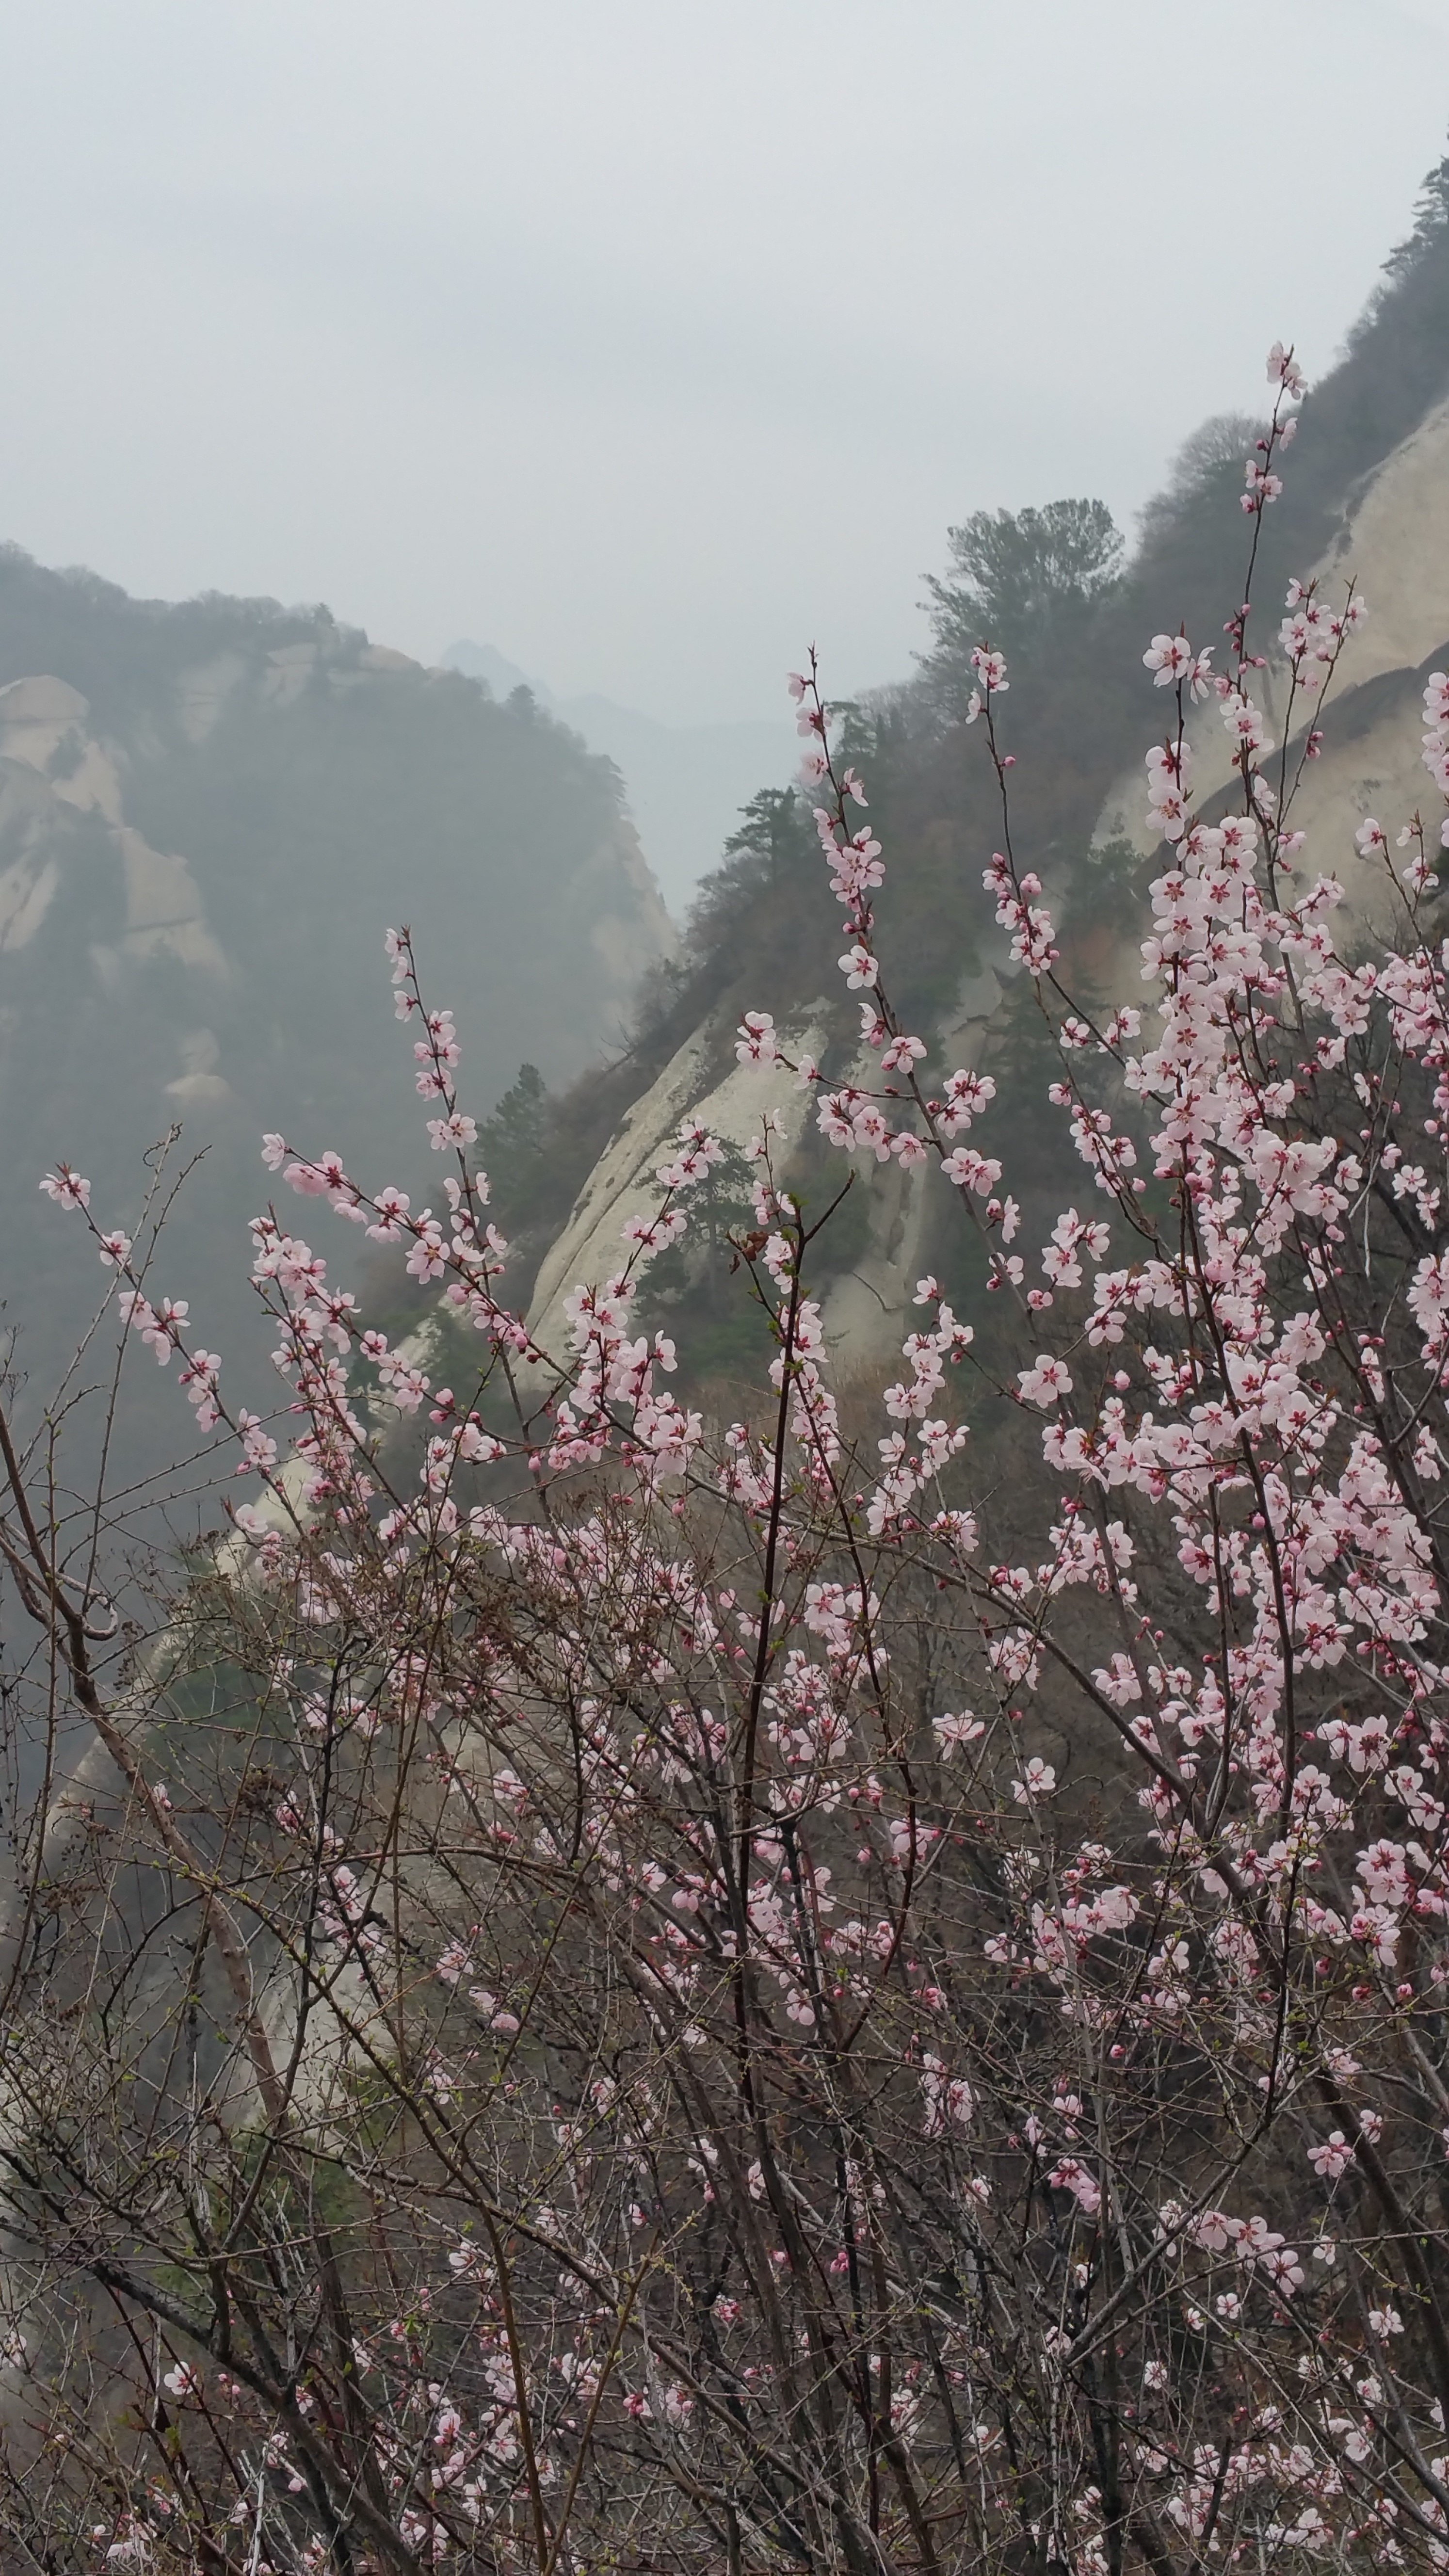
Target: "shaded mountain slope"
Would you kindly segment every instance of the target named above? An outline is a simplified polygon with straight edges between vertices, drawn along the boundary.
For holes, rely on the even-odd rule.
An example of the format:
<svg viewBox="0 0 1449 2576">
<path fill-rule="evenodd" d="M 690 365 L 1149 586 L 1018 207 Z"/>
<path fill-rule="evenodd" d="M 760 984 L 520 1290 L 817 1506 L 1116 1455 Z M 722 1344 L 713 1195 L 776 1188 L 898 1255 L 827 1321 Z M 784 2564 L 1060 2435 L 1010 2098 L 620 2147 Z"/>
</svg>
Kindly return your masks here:
<svg viewBox="0 0 1449 2576">
<path fill-rule="evenodd" d="M 381 935 L 388 922 L 409 921 L 432 988 L 467 1033 L 469 1093 L 486 1108 L 528 1056 L 557 1084 L 619 1041 L 642 973 L 673 937 L 609 765 L 535 709 L 500 707 L 462 675 L 428 671 L 317 612 L 212 598 L 178 607 L 134 600 L 90 575 L 54 575 L 12 550 L 0 555 L 0 1188 L 4 1291 L 32 1383 L 47 1384 L 79 1325 L 92 1274 L 35 1187 L 46 1164 L 62 1154 L 95 1177 L 98 1203 L 123 1222 L 136 1205 L 143 1152 L 180 1119 L 183 1155 L 206 1151 L 176 1215 L 166 1286 L 188 1296 L 207 1345 L 225 1350 L 246 1317 L 244 1220 L 264 1192 L 257 1139 L 272 1126 L 339 1151 L 424 1198 L 436 1187 L 405 1037 L 393 1024 Z"/>
</svg>

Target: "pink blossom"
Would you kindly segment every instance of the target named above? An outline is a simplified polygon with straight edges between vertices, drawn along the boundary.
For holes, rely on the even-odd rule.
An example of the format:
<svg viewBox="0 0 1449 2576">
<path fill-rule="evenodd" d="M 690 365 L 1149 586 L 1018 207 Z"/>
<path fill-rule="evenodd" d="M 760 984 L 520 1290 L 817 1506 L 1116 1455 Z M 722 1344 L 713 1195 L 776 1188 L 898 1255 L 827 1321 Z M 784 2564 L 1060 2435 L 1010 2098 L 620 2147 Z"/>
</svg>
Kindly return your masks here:
<svg viewBox="0 0 1449 2576">
<path fill-rule="evenodd" d="M 375 1202 L 376 1221 L 366 1229 L 371 1239 L 382 1241 L 403 1240 L 406 1234 L 405 1219 L 410 1207 L 410 1195 L 387 1186 L 378 1192 Z"/>
<path fill-rule="evenodd" d="M 943 1159 L 941 1165 L 942 1176 L 954 1186 L 986 1197 L 1000 1178 L 1002 1167 L 999 1161 L 982 1155 L 973 1148 L 958 1147 Z"/>
<path fill-rule="evenodd" d="M 1267 358 L 1267 375 L 1269 383 L 1279 385 L 1288 396 L 1297 397 L 1306 390 L 1306 383 L 1301 369 L 1295 361 L 1291 346 L 1287 348 L 1280 341 L 1273 344 Z"/>
<path fill-rule="evenodd" d="M 466 1147 L 476 1142 L 478 1131 L 476 1123 L 470 1116 L 454 1111 L 444 1118 L 431 1118 L 426 1122 L 432 1150 L 439 1151 L 452 1147 Z"/>
<path fill-rule="evenodd" d="M 1157 687 L 1171 686 L 1191 670 L 1194 658 L 1185 634 L 1170 635 L 1160 632 L 1152 638 L 1152 642 L 1142 658 L 1145 666 L 1153 673 Z"/>
<path fill-rule="evenodd" d="M 1048 1409 L 1072 1391 L 1073 1380 L 1064 1362 L 1048 1355 L 1042 1357 L 1029 1369 L 1018 1372 L 1018 1382 L 1023 1400 Z"/>
<path fill-rule="evenodd" d="M 985 1731 L 984 1722 L 966 1712 L 961 1714 L 943 1713 L 932 1720 L 932 1725 L 943 1759 L 950 1760 L 958 1750 L 981 1737 Z"/>
<path fill-rule="evenodd" d="M 1241 505 L 1244 511 L 1250 513 L 1259 512 L 1278 498 L 1283 490 L 1282 480 L 1277 474 L 1259 465 L 1255 459 L 1248 459 L 1245 466 L 1246 489 L 1242 496 Z"/>
<path fill-rule="evenodd" d="M 1101 2209 L 1102 2197 L 1100 2186 L 1088 2168 L 1074 2157 L 1065 2157 L 1046 2177 L 1052 2187 L 1071 2191 L 1085 2217 L 1095 2216 Z"/>
<path fill-rule="evenodd" d="M 778 1045 L 772 1016 L 766 1012 L 746 1012 L 739 1029 L 736 1056 L 740 1063 L 768 1064 L 778 1060 Z"/>
<path fill-rule="evenodd" d="M 1038 1758 L 1033 1758 L 1027 1765 L 1024 1775 L 1012 1782 L 1013 1796 L 1020 1805 L 1028 1806 L 1038 1799 L 1048 1798 L 1054 1794 L 1057 1784 L 1055 1769 Z"/>
<path fill-rule="evenodd" d="M 1326 2141 L 1308 2150 L 1309 2161 L 1322 2179 L 1335 2182 L 1354 2160 L 1354 2148 L 1342 2131 L 1335 2129 Z"/>
</svg>

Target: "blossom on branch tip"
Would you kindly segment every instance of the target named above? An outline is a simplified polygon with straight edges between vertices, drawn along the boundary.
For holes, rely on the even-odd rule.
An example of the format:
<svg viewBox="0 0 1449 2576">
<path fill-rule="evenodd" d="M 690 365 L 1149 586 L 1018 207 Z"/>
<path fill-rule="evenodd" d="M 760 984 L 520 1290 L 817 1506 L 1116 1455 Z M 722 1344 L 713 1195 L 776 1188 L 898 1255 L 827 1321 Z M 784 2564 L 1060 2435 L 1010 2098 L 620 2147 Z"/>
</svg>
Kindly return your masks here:
<svg viewBox="0 0 1449 2576">
<path fill-rule="evenodd" d="M 1290 347 L 1286 349 L 1282 341 L 1276 341 L 1270 350 L 1267 360 L 1267 378 L 1270 384 L 1277 384 L 1291 397 L 1299 397 L 1306 389 L 1306 381 Z"/>
<path fill-rule="evenodd" d="M 410 1195 L 386 1186 L 378 1192 L 375 1202 L 376 1221 L 366 1229 L 370 1240 L 392 1241 L 405 1239 L 407 1228 L 405 1223 L 410 1207 Z"/>
<path fill-rule="evenodd" d="M 277 1443 L 265 1430 L 259 1417 L 241 1408 L 236 1415 L 236 1426 L 242 1445 L 242 1456 L 236 1470 L 238 1475 L 253 1472 L 268 1473 L 277 1464 L 278 1452 Z"/>
</svg>

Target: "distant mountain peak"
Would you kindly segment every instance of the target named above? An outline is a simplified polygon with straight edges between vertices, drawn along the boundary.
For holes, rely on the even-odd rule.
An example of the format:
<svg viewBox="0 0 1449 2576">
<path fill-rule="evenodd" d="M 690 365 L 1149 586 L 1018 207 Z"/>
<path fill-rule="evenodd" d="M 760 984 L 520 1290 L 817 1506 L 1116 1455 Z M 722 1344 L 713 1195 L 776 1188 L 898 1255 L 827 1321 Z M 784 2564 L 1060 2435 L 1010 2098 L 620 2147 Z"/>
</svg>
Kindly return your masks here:
<svg viewBox="0 0 1449 2576">
<path fill-rule="evenodd" d="M 794 771 L 798 750 L 792 723 L 784 710 L 777 721 L 723 721 L 675 725 L 593 691 L 565 699 L 491 644 L 464 638 L 446 647 L 441 664 L 485 684 L 504 703 L 520 688 L 526 688 L 542 710 L 572 728 L 592 751 L 613 761 L 623 780 L 627 802 L 646 855 L 672 913 L 681 918 L 701 877 L 716 866 L 746 803 L 763 786 L 782 786 Z"/>
<path fill-rule="evenodd" d="M 557 706 L 555 695 L 548 685 L 514 663 L 493 645 L 464 638 L 450 644 L 441 655 L 441 666 L 482 682 L 488 686 L 496 699 L 505 700 L 520 687 L 528 689 L 541 706 L 552 712 Z"/>
</svg>

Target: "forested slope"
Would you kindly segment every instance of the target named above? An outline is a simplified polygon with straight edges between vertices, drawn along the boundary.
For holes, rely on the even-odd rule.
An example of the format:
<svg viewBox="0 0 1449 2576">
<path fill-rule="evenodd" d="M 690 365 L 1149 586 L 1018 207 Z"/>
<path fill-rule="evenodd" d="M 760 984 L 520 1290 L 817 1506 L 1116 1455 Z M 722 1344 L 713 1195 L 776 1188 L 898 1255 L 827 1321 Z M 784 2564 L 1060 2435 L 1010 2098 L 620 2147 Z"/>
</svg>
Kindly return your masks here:
<svg viewBox="0 0 1449 2576">
<path fill-rule="evenodd" d="M 116 1219 L 134 1213 L 147 1177 L 141 1157 L 176 1122 L 184 1130 L 172 1164 L 203 1154 L 171 1221 L 174 1274 L 209 1342 L 229 1352 L 246 1349 L 245 1220 L 263 1193 L 258 1137 L 284 1123 L 371 1164 L 422 1198 L 438 1185 L 392 1020 L 382 937 L 388 923 L 409 920 L 468 1029 L 470 1080 L 486 1106 L 527 1056 L 558 1084 L 619 1039 L 642 971 L 673 935 L 622 804 L 617 774 L 565 729 L 525 705 L 499 706 L 471 679 L 425 669 L 316 611 L 211 596 L 182 606 L 136 600 L 91 574 L 54 574 L 13 549 L 0 553 L 0 1223 L 4 1223 L 4 1291 L 31 1386 L 47 1387 L 79 1328 L 91 1283 L 45 1221 L 38 1176 L 60 1154 L 100 1175 Z M 377 1082 L 378 1059 L 396 1063 L 397 1082 Z"/>
</svg>

